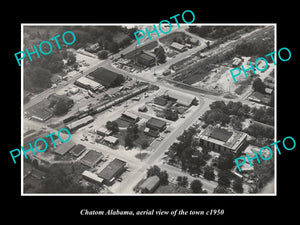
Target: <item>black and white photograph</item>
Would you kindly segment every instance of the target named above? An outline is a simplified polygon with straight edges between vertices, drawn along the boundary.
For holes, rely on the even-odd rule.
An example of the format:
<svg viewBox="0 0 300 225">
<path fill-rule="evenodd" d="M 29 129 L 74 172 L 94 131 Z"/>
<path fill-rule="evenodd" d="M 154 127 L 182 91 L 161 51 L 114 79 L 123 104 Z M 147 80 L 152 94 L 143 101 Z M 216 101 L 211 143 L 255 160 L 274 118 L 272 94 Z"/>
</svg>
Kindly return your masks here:
<svg viewBox="0 0 300 225">
<path fill-rule="evenodd" d="M 114 25 L 110 24 L 88 25 L 38 25 L 23 24 L 23 40 L 27 55 L 23 60 L 23 149 L 29 149 L 29 143 L 36 148 L 23 154 L 23 194 L 170 194 L 175 195 L 180 194 L 230 194 L 275 194 L 276 173 L 273 153 L 266 149 L 260 153 L 264 158 L 273 157 L 268 160 L 259 159 L 245 160 L 236 164 L 235 158 L 245 159 L 255 157 L 255 152 L 259 155 L 261 148 L 274 142 L 275 129 L 276 63 L 271 57 L 259 58 L 275 51 L 276 24 L 258 24 L 252 25 L 230 24 L 205 25 L 197 24 L 169 24 L 160 24 L 159 29 L 164 32 L 171 30 L 168 34 L 159 33 L 158 25 Z M 70 133 L 70 141 L 62 142 L 58 136 L 59 129 L 67 129 Z M 235 77 L 231 73 L 235 68 L 239 68 L 241 74 Z M 33 46 L 39 46 L 39 50 L 35 54 Z"/>
<path fill-rule="evenodd" d="M 15 6 L 4 10 L 10 12 L 2 17 L 3 26 L 2 102 L 2 152 L 4 208 L 2 214 L 12 222 L 18 218 L 24 223 L 38 224 L 43 223 L 114 224 L 118 223 L 199 224 L 253 223 L 266 224 L 280 219 L 295 220 L 298 208 L 291 204 L 297 200 L 298 121 L 297 98 L 299 47 L 296 23 L 297 13 L 292 12 L 295 4 L 256 2 L 225 2 L 219 3 L 207 2 L 159 4 L 152 2 L 112 2 L 113 7 L 100 2 L 79 2 L 41 3 L 37 5 Z"/>
</svg>

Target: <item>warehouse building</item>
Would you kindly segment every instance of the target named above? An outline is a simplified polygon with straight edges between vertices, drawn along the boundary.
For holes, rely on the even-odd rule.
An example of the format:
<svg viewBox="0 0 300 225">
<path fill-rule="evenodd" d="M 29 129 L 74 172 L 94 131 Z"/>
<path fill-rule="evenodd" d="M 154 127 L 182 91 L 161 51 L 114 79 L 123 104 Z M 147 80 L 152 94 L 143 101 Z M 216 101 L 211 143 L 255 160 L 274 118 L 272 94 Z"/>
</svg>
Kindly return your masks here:
<svg viewBox="0 0 300 225">
<path fill-rule="evenodd" d="M 187 47 L 184 45 L 180 44 L 176 42 L 174 42 L 169 46 L 172 48 L 180 52 L 183 52 L 187 50 Z"/>
<path fill-rule="evenodd" d="M 76 144 L 74 142 L 70 141 L 63 143 L 56 147 L 54 151 L 57 154 L 61 156 L 63 156 L 73 148 Z"/>
<path fill-rule="evenodd" d="M 141 193 L 153 193 L 158 187 L 160 183 L 160 181 L 159 177 L 155 175 L 156 176 L 152 176 L 148 178 L 144 181 L 140 187 Z"/>
<path fill-rule="evenodd" d="M 99 83 L 92 80 L 86 77 L 82 77 L 78 79 L 73 83 L 79 87 L 81 87 L 85 89 L 93 91 L 93 92 L 98 91 L 102 91 L 104 88 L 104 86 L 103 86 Z"/>
<path fill-rule="evenodd" d="M 94 150 L 90 150 L 83 158 L 81 158 L 80 162 L 84 165 L 85 165 L 91 168 L 95 167 L 98 162 L 104 157 L 103 154 Z"/>
<path fill-rule="evenodd" d="M 104 180 L 104 183 L 108 185 L 113 183 L 115 179 L 117 179 L 125 170 L 126 162 L 123 161 L 119 159 L 116 158 L 108 164 L 98 175 L 98 176 Z"/>
<path fill-rule="evenodd" d="M 78 157 L 86 150 L 86 147 L 84 145 L 78 144 L 72 148 L 70 152 L 71 154 L 77 158 Z"/>
<path fill-rule="evenodd" d="M 66 127 L 70 132 L 74 131 L 79 128 L 84 126 L 94 121 L 94 118 L 93 117 L 89 115 L 89 116 L 84 117 L 76 121 L 70 123 L 66 125 Z"/>
<path fill-rule="evenodd" d="M 195 96 L 188 94 L 172 90 L 167 90 L 166 92 L 165 90 L 164 96 L 165 96 L 170 99 L 174 101 L 178 104 L 184 106 L 189 107 L 197 101 L 197 98 Z"/>
<path fill-rule="evenodd" d="M 166 122 L 162 120 L 160 120 L 156 118 L 153 117 L 149 119 L 146 123 L 146 127 L 150 129 L 157 130 L 161 132 L 162 131 L 166 128 Z"/>
<path fill-rule="evenodd" d="M 155 56 L 152 55 L 148 53 L 142 52 L 136 57 L 137 62 L 142 65 L 149 67 L 151 67 L 155 65 L 156 60 Z"/>
<path fill-rule="evenodd" d="M 128 122 L 133 123 L 134 123 L 138 122 L 139 118 L 138 116 L 132 113 L 127 111 L 127 112 L 122 113 L 121 119 Z"/>
<path fill-rule="evenodd" d="M 219 152 L 231 152 L 236 154 L 240 152 L 246 145 L 247 134 L 242 132 L 231 129 L 227 129 L 216 126 L 209 125 L 206 129 L 205 129 L 196 137 L 202 146 L 211 148 L 213 150 Z"/>
<path fill-rule="evenodd" d="M 91 182 L 94 183 L 101 185 L 102 185 L 103 181 L 103 179 L 99 177 L 95 174 L 89 171 L 85 170 L 82 174 L 83 178 L 86 179 L 86 180 Z"/>
<path fill-rule="evenodd" d="M 106 88 L 119 86 L 121 84 L 125 81 L 124 77 L 120 74 L 113 72 L 104 68 L 101 67 L 90 73 L 87 77 L 93 80 L 98 83 L 102 84 Z"/>
</svg>

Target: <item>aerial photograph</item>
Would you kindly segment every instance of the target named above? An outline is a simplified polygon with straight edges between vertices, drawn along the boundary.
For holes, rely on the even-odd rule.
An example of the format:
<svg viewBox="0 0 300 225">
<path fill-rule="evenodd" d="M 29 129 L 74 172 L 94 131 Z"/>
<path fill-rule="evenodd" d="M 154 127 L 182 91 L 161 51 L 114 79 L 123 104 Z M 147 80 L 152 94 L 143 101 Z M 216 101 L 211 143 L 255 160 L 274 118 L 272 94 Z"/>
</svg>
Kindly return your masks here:
<svg viewBox="0 0 300 225">
<path fill-rule="evenodd" d="M 22 195 L 168 195 L 270 195 L 276 193 L 276 165 L 273 157 L 268 160 L 258 160 L 254 157 L 259 154 L 268 159 L 270 151 L 259 151 L 264 146 L 268 146 L 275 141 L 276 65 L 268 54 L 276 51 L 276 24 L 186 24 L 174 25 L 169 33 L 158 32 L 153 24 L 22 24 L 23 51 L 27 53 L 22 62 L 23 93 L 22 104 L 23 148 L 27 150 L 34 147 L 46 151 L 27 151 L 22 160 Z M 61 129 L 70 131 L 69 141 L 61 141 L 68 132 L 60 132 Z M 170 28 L 167 23 L 161 29 L 166 31 Z M 236 162 L 239 157 L 249 160 Z M 42 138 L 47 142 L 34 142 Z M 267 60 L 256 60 L 263 57 Z"/>
</svg>

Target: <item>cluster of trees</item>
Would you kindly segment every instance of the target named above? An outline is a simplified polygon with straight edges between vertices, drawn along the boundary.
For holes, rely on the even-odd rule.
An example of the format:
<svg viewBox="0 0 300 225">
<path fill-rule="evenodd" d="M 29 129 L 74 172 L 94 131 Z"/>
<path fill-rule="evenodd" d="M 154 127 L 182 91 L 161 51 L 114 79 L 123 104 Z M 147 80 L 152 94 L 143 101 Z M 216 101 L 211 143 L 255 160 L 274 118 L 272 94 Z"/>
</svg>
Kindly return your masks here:
<svg viewBox="0 0 300 225">
<path fill-rule="evenodd" d="M 50 167 L 49 170 L 46 175 L 45 179 L 42 181 L 41 186 L 37 191 L 37 193 L 97 193 L 95 186 L 91 185 L 87 187 L 84 187 L 78 183 L 78 179 L 76 182 L 75 177 L 81 176 L 80 175 L 83 171 L 79 162 L 74 164 L 55 164 Z"/>
<path fill-rule="evenodd" d="M 147 170 L 147 177 L 155 176 L 155 175 L 159 177 L 160 181 L 160 185 L 167 185 L 169 183 L 168 179 L 168 175 L 167 171 L 163 170 L 163 171 L 156 165 L 155 165 L 151 167 Z"/>
<path fill-rule="evenodd" d="M 222 38 L 235 32 L 242 29 L 247 29 L 247 27 L 243 26 L 200 26 L 202 27 L 196 26 L 189 26 L 189 32 L 196 34 L 201 37 L 207 38 L 211 38 L 215 39 Z"/>
<path fill-rule="evenodd" d="M 207 193 L 207 191 L 202 189 L 203 184 L 202 183 L 200 180 L 196 179 L 192 181 L 190 185 L 190 189 L 191 189 L 193 193 Z"/>
<path fill-rule="evenodd" d="M 107 121 L 106 126 L 105 124 L 106 129 L 107 129 L 113 132 L 114 133 L 120 132 L 119 131 L 119 127 L 117 122 L 115 121 Z"/>
<path fill-rule="evenodd" d="M 133 123 L 131 124 L 127 127 L 125 138 L 124 140 L 125 142 L 125 146 L 130 148 L 134 147 L 134 145 L 133 141 L 137 139 L 138 137 L 138 125 Z"/>
<path fill-rule="evenodd" d="M 181 169 L 185 171 L 187 171 L 192 174 L 201 174 L 204 172 L 203 171 L 202 167 L 206 165 L 206 161 L 210 159 L 211 157 L 208 153 L 208 149 L 203 149 L 202 152 L 201 152 L 195 148 L 199 145 L 196 141 L 194 141 L 193 137 L 196 133 L 196 129 L 192 127 L 190 127 L 190 128 L 184 131 L 182 135 L 177 138 L 179 142 L 178 143 L 174 143 L 170 146 L 168 154 L 169 158 L 169 163 L 172 164 L 177 164 L 181 165 Z"/>
<path fill-rule="evenodd" d="M 238 128 L 241 128 L 241 122 L 245 117 L 249 116 L 249 113 L 251 109 L 247 104 L 243 104 L 240 102 L 235 102 L 229 101 L 227 105 L 222 101 L 216 101 L 210 104 L 210 110 L 206 111 L 203 117 L 203 121 L 204 120 L 206 124 L 216 124 L 221 123 L 219 124 L 225 125 L 230 123 L 233 122 L 234 126 Z M 231 115 L 237 116 L 234 118 L 240 118 L 239 120 L 235 120 L 230 118 L 230 114 Z"/>
<path fill-rule="evenodd" d="M 161 64 L 166 62 L 166 57 L 164 48 L 161 46 L 158 47 L 154 49 L 154 54 L 155 52 L 156 58 L 158 63 L 162 63 Z"/>
<path fill-rule="evenodd" d="M 244 41 L 236 46 L 235 50 L 237 54 L 245 56 L 251 56 L 264 57 L 266 58 L 268 62 L 272 62 L 272 61 L 271 57 L 266 57 L 264 56 L 274 51 L 274 36 L 271 32 L 267 39 L 265 35 L 264 38 L 258 38 L 246 41 Z"/>
<path fill-rule="evenodd" d="M 265 94 L 265 90 L 266 86 L 265 85 L 260 78 L 256 78 L 253 83 L 252 87 L 254 91 L 257 91 L 263 94 Z"/>
<path fill-rule="evenodd" d="M 274 137 L 274 129 L 275 128 L 262 125 L 256 123 L 252 124 L 247 128 L 243 131 L 254 137 L 259 138 L 264 138 L 273 139 Z"/>
</svg>

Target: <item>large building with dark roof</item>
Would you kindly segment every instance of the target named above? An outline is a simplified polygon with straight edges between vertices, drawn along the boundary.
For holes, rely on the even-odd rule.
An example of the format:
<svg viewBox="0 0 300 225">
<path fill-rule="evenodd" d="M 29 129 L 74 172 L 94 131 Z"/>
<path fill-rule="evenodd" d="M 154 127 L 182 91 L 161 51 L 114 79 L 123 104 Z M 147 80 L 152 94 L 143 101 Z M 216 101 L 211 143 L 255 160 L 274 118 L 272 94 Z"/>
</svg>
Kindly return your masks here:
<svg viewBox="0 0 300 225">
<path fill-rule="evenodd" d="M 153 117 L 147 121 L 146 126 L 147 127 L 150 129 L 154 130 L 163 131 L 166 127 L 166 122 L 162 120 L 160 120 L 156 118 Z"/>
<path fill-rule="evenodd" d="M 200 133 L 197 137 L 197 138 L 202 146 L 211 148 L 213 150 L 219 152 L 231 152 L 236 154 L 237 153 L 241 151 L 242 147 L 244 147 L 246 142 L 247 134 L 242 132 L 231 129 L 228 129 L 222 128 L 218 126 L 212 126 L 210 125 Z"/>
<path fill-rule="evenodd" d="M 136 59 L 138 63 L 148 67 L 151 67 L 155 65 L 155 58 L 154 56 L 144 52 L 140 53 L 136 58 Z"/>
<path fill-rule="evenodd" d="M 90 150 L 83 158 L 81 158 L 80 162 L 85 165 L 92 168 L 95 167 L 98 162 L 104 157 L 103 154 L 94 150 Z"/>
<path fill-rule="evenodd" d="M 98 175 L 99 177 L 103 179 L 105 184 L 110 184 L 125 171 L 126 162 L 123 161 L 119 159 L 116 158 L 108 164 Z"/>
<path fill-rule="evenodd" d="M 125 79 L 124 78 L 121 74 L 116 73 L 101 67 L 90 73 L 87 77 L 101 84 L 107 88 L 112 87 L 118 86 L 122 83 L 123 83 Z"/>
</svg>

